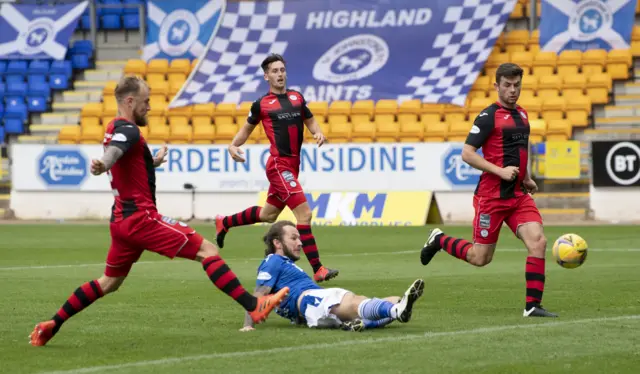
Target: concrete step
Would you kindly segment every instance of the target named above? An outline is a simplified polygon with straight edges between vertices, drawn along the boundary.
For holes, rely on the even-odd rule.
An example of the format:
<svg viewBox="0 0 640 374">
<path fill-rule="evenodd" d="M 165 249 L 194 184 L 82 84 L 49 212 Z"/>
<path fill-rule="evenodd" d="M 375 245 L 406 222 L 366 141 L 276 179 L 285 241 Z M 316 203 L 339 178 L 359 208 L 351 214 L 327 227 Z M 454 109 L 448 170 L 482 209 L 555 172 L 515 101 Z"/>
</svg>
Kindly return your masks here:
<svg viewBox="0 0 640 374">
<path fill-rule="evenodd" d="M 82 80 L 79 80 L 75 81 L 74 86 L 75 91 L 89 91 L 102 90 L 106 85 L 108 81 L 94 81 Z"/>
<path fill-rule="evenodd" d="M 638 95 L 615 95 L 614 100 L 617 106 L 618 105 L 631 105 L 640 106 L 640 94 Z"/>
<path fill-rule="evenodd" d="M 533 195 L 535 202 L 539 209 L 589 209 L 589 192 L 561 192 L 559 193 L 541 193 Z"/>
<path fill-rule="evenodd" d="M 124 69 L 125 66 L 127 62 L 126 58 L 125 60 L 102 60 L 96 61 L 96 68 L 102 70 L 115 70 L 120 69 L 120 70 Z"/>
<path fill-rule="evenodd" d="M 32 124 L 50 124 L 54 125 L 75 124 L 79 123 L 80 111 L 63 111 L 65 112 L 49 113 L 44 113 L 39 116 L 34 116 Z"/>
<path fill-rule="evenodd" d="M 32 135 L 44 136 L 51 135 L 57 135 L 63 126 L 64 127 L 68 125 L 64 124 L 46 125 L 40 124 L 36 125 L 32 124 L 29 128 Z"/>
<path fill-rule="evenodd" d="M 626 127 L 632 127 L 640 124 L 640 116 L 627 116 L 623 117 L 613 117 L 605 118 L 601 117 L 597 118 L 594 118 L 594 123 L 596 128 L 601 127 L 607 127 L 605 128 L 614 127 L 619 127 L 617 128 Z"/>
<path fill-rule="evenodd" d="M 61 102 L 70 103 L 78 103 L 97 102 L 101 101 L 102 95 L 102 90 L 81 90 L 77 91 L 66 91 L 62 92 Z"/>
<path fill-rule="evenodd" d="M 589 177 L 579 178 L 581 179 L 569 180 L 559 180 L 547 179 L 541 180 L 537 183 L 541 192 L 539 193 L 566 193 L 587 192 L 589 191 L 590 179 Z"/>
<path fill-rule="evenodd" d="M 616 82 L 614 85 L 614 91 L 616 94 L 629 95 L 635 95 L 640 94 L 640 82 Z"/>
<path fill-rule="evenodd" d="M 115 80 L 119 80 L 122 75 L 122 69 L 116 69 L 114 70 L 86 70 L 84 73 L 84 79 L 88 81 L 102 81 Z"/>
<path fill-rule="evenodd" d="M 592 219 L 589 209 L 540 209 L 540 213 L 542 217 L 544 222 L 551 222 L 558 223 L 583 221 Z"/>
<path fill-rule="evenodd" d="M 603 117 L 606 118 L 632 117 L 636 116 L 640 116 L 640 107 L 632 105 L 606 105 L 603 111 L 596 111 L 594 114 L 598 119 Z"/>
<path fill-rule="evenodd" d="M 85 104 L 86 103 L 70 102 L 72 103 L 60 102 L 58 103 L 54 103 L 53 102 L 52 107 L 54 111 L 59 113 L 64 112 L 79 112 Z"/>
<path fill-rule="evenodd" d="M 57 143 L 57 135 L 22 135 L 18 136 L 18 143 L 31 144 L 53 144 Z"/>
</svg>

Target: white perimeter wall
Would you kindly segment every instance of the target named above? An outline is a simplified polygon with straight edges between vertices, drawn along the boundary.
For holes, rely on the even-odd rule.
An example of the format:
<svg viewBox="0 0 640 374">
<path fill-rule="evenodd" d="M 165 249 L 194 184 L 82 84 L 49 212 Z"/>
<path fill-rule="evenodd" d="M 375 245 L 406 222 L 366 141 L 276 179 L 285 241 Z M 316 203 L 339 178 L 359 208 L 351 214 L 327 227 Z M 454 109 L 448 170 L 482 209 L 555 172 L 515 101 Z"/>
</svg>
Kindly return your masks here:
<svg viewBox="0 0 640 374">
<path fill-rule="evenodd" d="M 594 214 L 596 220 L 610 221 L 615 223 L 620 222 L 632 222 L 640 220 L 640 188 L 631 187 L 629 188 L 621 188 L 617 187 L 609 188 L 595 188 L 592 184 L 590 187 L 590 207 Z"/>
</svg>

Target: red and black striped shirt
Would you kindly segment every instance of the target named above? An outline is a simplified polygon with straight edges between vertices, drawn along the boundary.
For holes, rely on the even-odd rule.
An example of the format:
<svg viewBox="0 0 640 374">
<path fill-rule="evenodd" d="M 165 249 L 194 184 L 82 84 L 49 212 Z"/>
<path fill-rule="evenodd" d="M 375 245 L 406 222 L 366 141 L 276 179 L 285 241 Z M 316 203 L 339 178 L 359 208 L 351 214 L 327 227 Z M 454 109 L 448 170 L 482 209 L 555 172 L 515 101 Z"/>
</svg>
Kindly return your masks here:
<svg viewBox="0 0 640 374">
<path fill-rule="evenodd" d="M 277 94 L 270 92 L 257 100 L 252 105 L 251 110 L 247 120 L 249 124 L 256 125 L 262 121 L 265 132 L 271 144 L 270 150 L 271 156 L 299 157 L 303 140 L 304 128 L 304 120 L 313 117 L 302 94 L 294 90 L 286 90 L 285 94 Z"/>
<path fill-rule="evenodd" d="M 527 175 L 528 155 L 528 142 L 530 131 L 527 113 L 523 108 L 517 105 L 515 109 L 505 108 L 496 102 L 482 111 L 476 118 L 465 143 L 481 149 L 486 160 L 500 167 L 514 166 L 519 168 L 518 177 L 513 181 L 505 181 L 495 174 L 483 172 L 475 191 L 476 196 L 491 197 L 506 199 L 524 195 L 526 191 L 523 186 L 523 181 Z"/>
<path fill-rule="evenodd" d="M 115 146 L 121 149 L 125 154 L 116 161 L 108 173 L 114 198 L 114 204 L 112 208 L 111 222 L 118 222 L 128 217 L 138 210 L 144 210 L 157 211 L 155 194 L 156 188 L 155 168 L 152 154 L 139 130 L 138 126 L 122 118 L 114 118 L 107 127 L 103 143 L 104 147 Z"/>
</svg>

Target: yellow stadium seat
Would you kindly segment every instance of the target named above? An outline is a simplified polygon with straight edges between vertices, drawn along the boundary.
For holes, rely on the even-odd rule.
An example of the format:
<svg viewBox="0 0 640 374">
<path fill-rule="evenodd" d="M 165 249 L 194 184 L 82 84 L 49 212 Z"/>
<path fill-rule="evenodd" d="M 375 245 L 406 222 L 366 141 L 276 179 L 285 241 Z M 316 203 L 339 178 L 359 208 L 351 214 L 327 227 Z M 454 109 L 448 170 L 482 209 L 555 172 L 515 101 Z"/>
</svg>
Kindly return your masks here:
<svg viewBox="0 0 640 374">
<path fill-rule="evenodd" d="M 114 96 L 115 94 L 115 89 L 117 85 L 118 82 L 116 81 L 107 81 L 104 87 L 103 88 L 103 96 Z"/>
<path fill-rule="evenodd" d="M 527 112 L 529 121 L 534 120 L 539 118 L 542 110 L 542 99 L 538 97 L 521 97 L 519 101 L 519 105 L 521 105 Z"/>
<path fill-rule="evenodd" d="M 161 96 L 152 96 L 154 97 L 150 97 L 150 110 L 148 111 L 148 115 L 151 116 L 163 116 L 165 112 L 167 105 L 166 98 Z"/>
<path fill-rule="evenodd" d="M 81 110 L 81 117 L 102 117 L 103 107 L 102 103 L 88 103 L 84 105 L 83 106 Z"/>
<path fill-rule="evenodd" d="M 193 105 L 192 110 L 192 116 L 195 117 L 200 116 L 213 117 L 213 115 L 215 111 L 215 104 L 213 103 L 208 103 L 204 104 L 197 104 Z"/>
<path fill-rule="evenodd" d="M 147 65 L 144 60 L 136 59 L 129 59 L 125 65 L 124 70 L 124 75 L 133 75 L 144 76 L 146 75 Z"/>
<path fill-rule="evenodd" d="M 358 100 L 353 103 L 351 110 L 351 115 L 353 120 L 353 115 L 363 115 L 368 116 L 369 120 L 373 117 L 375 104 L 373 100 Z"/>
<path fill-rule="evenodd" d="M 351 135 L 351 123 L 344 121 L 346 122 L 329 122 L 329 129 L 330 131 L 329 136 L 332 143 L 345 143 L 350 141 Z"/>
<path fill-rule="evenodd" d="M 604 104 L 608 103 L 609 99 L 609 93 L 611 89 L 611 79 L 609 75 L 605 74 L 593 74 L 595 75 L 588 76 L 588 80 L 586 86 L 586 90 L 587 96 L 589 96 L 593 104 Z"/>
<path fill-rule="evenodd" d="M 185 116 L 189 119 L 191 118 L 192 106 L 185 106 L 181 107 L 178 107 L 169 109 L 168 106 L 165 111 L 165 116 L 169 118 L 173 116 Z"/>
<path fill-rule="evenodd" d="M 585 51 L 582 55 L 582 59 L 581 63 L 582 67 L 582 73 L 588 76 L 589 75 L 601 73 L 604 71 L 606 65 L 607 57 L 607 51 L 600 49 L 592 49 Z"/>
<path fill-rule="evenodd" d="M 168 73 L 169 69 L 169 61 L 166 59 L 151 59 L 147 64 L 147 71 L 146 69 L 147 74 L 151 73 L 160 74 L 164 75 Z"/>
<path fill-rule="evenodd" d="M 168 141 L 171 144 L 187 144 L 191 143 L 192 139 L 192 128 L 187 125 L 177 125 L 170 127 L 170 133 Z"/>
<path fill-rule="evenodd" d="M 528 42 L 528 50 L 534 54 L 539 52 L 540 51 L 539 38 L 539 29 L 535 29 L 530 35 Z"/>
<path fill-rule="evenodd" d="M 149 126 L 149 132 L 147 138 L 147 142 L 151 144 L 163 144 L 167 142 L 170 134 L 170 130 L 169 126 Z"/>
<path fill-rule="evenodd" d="M 520 66 L 523 70 L 524 74 L 527 75 L 531 74 L 534 58 L 533 53 L 524 51 L 515 52 L 511 53 L 511 62 L 516 64 Z"/>
<path fill-rule="evenodd" d="M 472 90 L 476 89 L 479 90 L 487 91 L 491 89 L 493 89 L 493 84 L 492 77 L 486 76 L 478 76 L 472 87 Z"/>
<path fill-rule="evenodd" d="M 329 112 L 328 110 L 329 116 L 330 116 L 334 114 L 347 115 L 347 116 L 351 114 L 351 101 L 339 100 L 337 100 L 330 103 L 329 108 Z"/>
<path fill-rule="evenodd" d="M 530 143 L 537 143 L 542 142 L 546 133 L 546 121 L 539 119 L 529 120 L 530 130 L 530 135 L 529 139 Z"/>
<path fill-rule="evenodd" d="M 243 115 L 236 114 L 235 119 L 235 123 L 239 125 L 239 126 L 243 126 L 247 123 L 248 115 L 245 114 Z M 319 121 L 321 118 L 318 117 L 317 120 Z M 261 123 L 257 124 L 260 125 L 260 124 Z M 324 122 L 324 119 L 323 120 Z"/>
<path fill-rule="evenodd" d="M 166 118 L 163 116 L 148 116 L 148 122 L 149 126 L 166 126 Z"/>
<path fill-rule="evenodd" d="M 391 114 L 376 114 L 374 121 L 376 124 L 385 123 L 395 123 L 395 116 Z"/>
<path fill-rule="evenodd" d="M 566 117 L 569 122 L 575 127 L 586 127 L 589 123 L 588 118 L 591 112 L 592 105 L 589 97 L 583 96 L 567 96 L 566 113 Z"/>
<path fill-rule="evenodd" d="M 147 136 L 148 137 L 149 128 L 148 126 L 144 126 L 142 127 L 138 127 L 139 130 L 142 137 L 146 140 Z"/>
<path fill-rule="evenodd" d="M 634 25 L 632 32 L 631 51 L 633 57 L 640 57 L 640 25 Z"/>
<path fill-rule="evenodd" d="M 171 74 L 177 73 L 182 74 L 185 76 L 189 74 L 191 70 L 191 64 L 189 60 L 190 59 L 175 59 L 171 61 L 171 62 L 168 69 L 168 73 Z"/>
<path fill-rule="evenodd" d="M 587 80 L 586 76 L 583 74 L 577 74 L 575 75 L 568 75 L 564 77 L 562 93 L 564 97 L 585 96 L 585 91 Z"/>
<path fill-rule="evenodd" d="M 577 74 L 582 62 L 582 52 L 578 50 L 564 50 L 559 54 L 557 61 L 557 74 L 561 76 L 572 75 Z"/>
<path fill-rule="evenodd" d="M 330 128 L 328 123 L 326 122 L 319 122 L 319 126 L 321 130 L 322 133 L 327 137 L 330 131 Z M 311 139 L 315 142 L 315 140 L 313 140 L 313 136 L 306 128 L 305 130 L 305 134 L 307 134 L 308 138 Z"/>
<path fill-rule="evenodd" d="M 214 143 L 219 144 L 226 144 L 230 142 L 235 136 L 238 130 L 238 126 L 234 124 L 222 124 L 220 125 L 216 125 L 215 128 L 216 132 L 215 136 Z"/>
<path fill-rule="evenodd" d="M 200 126 L 194 126 L 192 140 L 194 144 L 211 144 L 215 137 L 215 130 L 214 126 L 209 125 L 207 126 L 204 125 Z"/>
<path fill-rule="evenodd" d="M 539 76 L 537 75 L 526 75 L 522 77 L 521 90 L 521 95 L 528 96 L 535 96 L 536 93 L 538 89 L 538 84 Z M 526 94 L 529 93 L 531 94 Z"/>
<path fill-rule="evenodd" d="M 398 124 L 401 124 L 411 122 L 418 122 L 418 114 L 402 113 L 397 115 L 398 122 L 397 120 Z"/>
<path fill-rule="evenodd" d="M 554 52 L 538 52 L 535 56 L 533 62 L 532 73 L 538 76 L 553 75 L 557 65 L 558 55 Z"/>
<path fill-rule="evenodd" d="M 483 110 L 485 109 L 493 103 L 494 102 L 489 99 L 486 98 L 482 99 L 474 99 L 472 100 L 468 110 L 469 114 L 469 118 L 472 120 Z"/>
<path fill-rule="evenodd" d="M 253 102 L 251 101 L 242 101 L 236 110 L 236 115 L 240 115 L 240 114 L 246 117 L 247 117 L 250 111 L 253 104 Z"/>
<path fill-rule="evenodd" d="M 104 100 L 103 105 L 102 116 L 106 116 L 115 117 L 117 114 L 118 110 L 116 101 L 114 97 L 105 97 Z"/>
<path fill-rule="evenodd" d="M 186 81 L 187 77 L 187 75 L 180 73 L 170 73 L 168 74 L 167 75 L 167 79 L 166 79 L 171 85 L 171 82 L 180 82 L 180 84 L 184 83 Z"/>
<path fill-rule="evenodd" d="M 432 113 L 425 113 L 420 116 L 420 121 L 421 123 L 426 125 L 427 124 L 438 123 L 442 121 L 442 118 L 440 114 Z"/>
<path fill-rule="evenodd" d="M 472 126 L 472 123 L 467 121 L 461 121 L 459 122 L 453 122 L 449 124 L 447 135 L 447 141 L 452 142 L 464 142 L 466 139 Z"/>
<path fill-rule="evenodd" d="M 372 122 L 371 119 L 370 115 L 366 114 L 353 114 L 350 116 L 350 120 L 352 123 L 359 122 Z"/>
<path fill-rule="evenodd" d="M 157 73 L 148 73 L 145 79 L 148 85 L 151 85 L 152 83 L 161 82 L 166 82 L 165 75 Z"/>
<path fill-rule="evenodd" d="M 102 126 L 88 126 L 81 129 L 80 141 L 78 141 L 82 144 L 101 144 L 104 139 L 104 130 Z"/>
<path fill-rule="evenodd" d="M 266 137 L 262 126 L 259 126 L 255 127 L 248 139 L 251 143 L 252 144 L 257 144 Z"/>
<path fill-rule="evenodd" d="M 509 17 L 511 19 L 519 19 L 524 18 L 524 9 L 523 4 L 520 3 L 516 3 L 512 12 Z"/>
<path fill-rule="evenodd" d="M 349 122 L 348 119 L 347 115 L 341 114 L 330 114 L 328 117 L 328 121 L 329 125 L 337 124 L 341 124 Z"/>
<path fill-rule="evenodd" d="M 570 139 L 572 134 L 572 128 L 571 124 L 568 120 L 562 119 L 555 119 L 547 122 L 546 141 L 562 141 Z"/>
<path fill-rule="evenodd" d="M 495 43 L 494 49 L 495 53 L 500 53 L 504 50 L 505 40 L 505 34 L 501 33 L 498 37 Z"/>
<path fill-rule="evenodd" d="M 492 101 L 494 102 L 498 100 L 498 92 L 495 90 L 493 90 L 489 92 L 488 97 Z"/>
<path fill-rule="evenodd" d="M 149 87 L 150 91 L 150 96 L 165 96 L 165 97 L 169 95 L 169 83 L 163 80 L 161 81 L 156 81 L 148 82 Z"/>
<path fill-rule="evenodd" d="M 632 55 L 630 50 L 610 50 L 607 56 L 607 64 L 606 68 L 607 72 L 611 77 L 613 79 L 628 79 L 630 74 L 630 69 L 632 65 Z"/>
<path fill-rule="evenodd" d="M 398 133 L 398 140 L 403 143 L 415 143 L 422 142 L 424 138 L 424 130 L 425 128 L 423 124 L 416 122 L 406 122 L 400 124 L 400 130 Z"/>
<path fill-rule="evenodd" d="M 444 116 L 445 122 L 450 122 L 448 123 L 454 122 L 465 121 L 467 116 L 467 108 L 458 106 L 457 105 L 447 104 L 444 108 Z"/>
<path fill-rule="evenodd" d="M 376 142 L 383 143 L 393 143 L 398 141 L 399 127 L 397 123 L 391 122 L 377 122 L 376 125 L 376 132 L 375 136 Z"/>
<path fill-rule="evenodd" d="M 468 99 L 474 99 L 478 98 L 483 99 L 487 97 L 487 95 L 486 91 L 482 90 L 477 90 L 471 89 L 468 94 Z"/>
<path fill-rule="evenodd" d="M 421 101 L 417 99 L 413 99 L 411 100 L 406 100 L 401 103 L 398 108 L 398 113 L 399 115 L 404 114 L 412 114 L 416 115 L 420 113 L 421 111 Z"/>
<path fill-rule="evenodd" d="M 101 117 L 101 125 L 104 127 L 108 126 L 113 120 L 114 118 L 114 116 L 108 115 L 110 116 L 105 116 Z"/>
<path fill-rule="evenodd" d="M 501 64 L 505 63 L 510 62 L 510 53 L 491 53 L 486 62 L 484 68 L 485 74 L 490 77 L 494 77 L 497 69 Z"/>
<path fill-rule="evenodd" d="M 421 109 L 421 113 L 426 114 L 426 113 L 431 114 L 437 114 L 441 116 L 443 115 L 444 111 L 444 104 L 424 103 L 423 102 Z"/>
<path fill-rule="evenodd" d="M 448 126 L 447 123 L 441 122 L 435 123 L 427 124 L 424 130 L 424 142 L 444 142 L 447 134 L 447 130 Z"/>
<path fill-rule="evenodd" d="M 307 106 L 312 113 L 316 118 L 317 122 L 323 122 L 326 120 L 329 110 L 329 104 L 325 101 L 316 101 L 307 103 Z M 245 112 L 248 114 L 248 111 Z"/>
<path fill-rule="evenodd" d="M 555 97 L 559 96 L 560 90 L 562 86 L 562 78 L 558 75 L 550 75 L 548 76 L 542 76 L 539 78 L 538 85 L 537 96 L 546 99 L 551 97 Z"/>
<path fill-rule="evenodd" d="M 170 127 L 179 126 L 188 126 L 189 122 L 189 118 L 182 116 L 173 116 L 168 118 Z"/>
<path fill-rule="evenodd" d="M 397 100 L 387 99 L 381 99 L 376 102 L 375 107 L 375 113 L 376 115 L 381 114 L 390 114 L 394 115 L 397 114 L 398 110 L 398 104 Z"/>
<path fill-rule="evenodd" d="M 214 124 L 217 125 L 223 125 L 234 124 L 234 117 L 229 116 L 225 116 L 221 115 L 221 116 L 214 117 Z M 238 125 L 244 125 L 244 123 L 240 124 Z"/>
<path fill-rule="evenodd" d="M 169 95 L 173 97 L 174 96 L 180 91 L 185 81 L 171 80 L 169 82 Z"/>
<path fill-rule="evenodd" d="M 368 121 L 361 122 L 354 122 L 351 134 L 351 142 L 356 143 L 369 143 L 373 142 L 376 130 L 376 124 Z"/>
<path fill-rule="evenodd" d="M 58 143 L 63 144 L 76 144 L 80 138 L 81 132 L 81 127 L 76 125 L 68 125 L 61 128 L 58 134 Z"/>
<path fill-rule="evenodd" d="M 192 119 L 192 125 L 195 129 L 195 127 L 208 126 L 212 126 L 212 121 L 211 117 L 205 116 L 193 116 Z"/>
<path fill-rule="evenodd" d="M 548 98 L 543 98 L 542 113 L 542 118 L 548 122 L 552 120 L 559 119 L 563 119 L 566 104 L 564 97 L 552 97 Z"/>
<path fill-rule="evenodd" d="M 81 117 L 80 122 L 80 126 L 82 127 L 86 127 L 99 126 L 100 124 L 100 119 L 97 117 Z"/>
<path fill-rule="evenodd" d="M 235 116 L 237 107 L 238 106 L 234 103 L 222 103 L 218 104 L 215 111 L 213 115 L 214 117 L 223 116 L 227 116 L 231 117 Z"/>
</svg>

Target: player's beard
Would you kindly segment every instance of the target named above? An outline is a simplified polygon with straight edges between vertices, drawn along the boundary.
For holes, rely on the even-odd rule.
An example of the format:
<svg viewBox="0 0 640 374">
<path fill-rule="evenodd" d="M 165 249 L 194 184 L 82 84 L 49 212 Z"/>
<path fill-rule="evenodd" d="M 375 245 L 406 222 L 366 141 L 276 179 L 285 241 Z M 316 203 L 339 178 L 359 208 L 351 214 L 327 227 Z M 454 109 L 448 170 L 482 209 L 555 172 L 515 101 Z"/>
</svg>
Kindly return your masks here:
<svg viewBox="0 0 640 374">
<path fill-rule="evenodd" d="M 300 259 L 300 253 L 301 249 L 299 249 L 297 254 L 295 253 L 293 249 L 288 247 L 287 245 L 283 243 L 283 251 L 285 256 L 295 262 L 296 261 Z"/>
<path fill-rule="evenodd" d="M 138 125 L 140 127 L 145 127 L 147 124 L 147 120 L 146 115 L 140 115 L 134 112 L 134 118 L 136 125 Z"/>
</svg>

